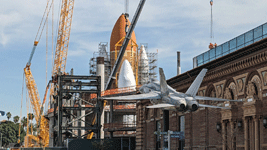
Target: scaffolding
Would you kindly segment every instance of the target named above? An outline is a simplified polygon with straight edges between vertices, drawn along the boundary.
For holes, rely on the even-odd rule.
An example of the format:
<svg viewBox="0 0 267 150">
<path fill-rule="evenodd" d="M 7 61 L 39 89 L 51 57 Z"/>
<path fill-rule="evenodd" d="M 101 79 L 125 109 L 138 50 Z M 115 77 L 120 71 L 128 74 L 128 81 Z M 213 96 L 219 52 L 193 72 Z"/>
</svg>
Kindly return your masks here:
<svg viewBox="0 0 267 150">
<path fill-rule="evenodd" d="M 141 60 L 139 55 L 139 59 L 137 60 L 140 60 L 139 63 L 139 69 L 138 73 L 139 81 L 139 85 L 142 85 L 147 83 L 148 82 L 144 79 L 156 79 L 157 77 L 157 65 L 158 57 L 158 53 L 149 53 L 148 48 L 148 43 L 141 43 L 139 48 L 138 49 L 138 54 L 142 54 L 141 53 L 141 46 L 143 45 L 145 49 L 147 56 L 147 60 Z M 149 69 L 148 73 L 143 71 L 147 68 L 148 67 Z M 146 61 L 148 61 L 148 66 L 147 65 Z"/>
<path fill-rule="evenodd" d="M 137 54 L 140 54 L 140 51 L 141 45 L 144 45 L 146 51 L 148 62 L 148 66 L 144 65 L 144 61 L 140 61 L 140 55 L 137 55 L 138 67 L 132 67 L 134 68 L 138 68 L 138 71 L 134 71 L 134 72 L 138 72 L 138 84 L 136 85 L 141 85 L 146 84 L 146 82 L 148 81 L 142 80 L 147 78 L 150 79 L 156 79 L 157 77 L 157 69 L 158 53 L 149 53 L 148 50 L 148 44 L 146 43 L 140 43 Z M 94 75 L 96 75 L 97 65 L 96 57 L 104 57 L 105 73 L 105 86 L 111 73 L 112 61 L 116 61 L 115 60 L 111 60 L 110 55 L 111 54 L 107 51 L 108 47 L 108 43 L 106 42 L 100 42 L 98 46 L 98 51 L 93 53 L 93 57 L 90 59 L 89 66 L 89 70 L 90 70 L 89 74 Z M 143 72 L 144 68 L 144 67 L 148 67 L 149 69 L 148 73 Z M 127 52 L 126 55 L 128 55 Z"/>
</svg>

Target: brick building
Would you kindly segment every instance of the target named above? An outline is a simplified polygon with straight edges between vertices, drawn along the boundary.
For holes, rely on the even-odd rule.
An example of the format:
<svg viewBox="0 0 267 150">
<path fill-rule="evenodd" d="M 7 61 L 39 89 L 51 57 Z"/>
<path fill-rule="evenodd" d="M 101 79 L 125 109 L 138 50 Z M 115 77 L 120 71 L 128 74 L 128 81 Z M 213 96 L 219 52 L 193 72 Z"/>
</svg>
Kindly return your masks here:
<svg viewBox="0 0 267 150">
<path fill-rule="evenodd" d="M 181 112 L 169 111 L 169 129 L 173 131 L 185 131 L 185 141 L 174 138 L 171 141 L 171 149 L 175 149 L 200 150 L 200 149 L 225 150 L 235 149 L 240 150 L 267 150 L 267 95 L 267 24 L 264 24 L 214 48 L 194 58 L 194 69 L 172 78 L 167 81 L 170 86 L 180 92 L 185 92 L 198 74 L 204 67 L 208 69 L 197 95 L 221 98 L 240 100 L 244 102 L 235 102 L 221 103 L 209 101 L 199 101 L 199 103 L 214 105 L 218 106 L 231 107 L 231 109 L 200 108 L 194 112 Z M 162 149 L 164 143 L 163 136 L 158 136 L 153 133 L 156 131 L 163 131 L 163 111 L 159 109 L 147 109 L 146 106 L 152 104 L 148 101 L 143 101 L 136 104 L 137 111 L 136 144 L 136 149 Z"/>
</svg>

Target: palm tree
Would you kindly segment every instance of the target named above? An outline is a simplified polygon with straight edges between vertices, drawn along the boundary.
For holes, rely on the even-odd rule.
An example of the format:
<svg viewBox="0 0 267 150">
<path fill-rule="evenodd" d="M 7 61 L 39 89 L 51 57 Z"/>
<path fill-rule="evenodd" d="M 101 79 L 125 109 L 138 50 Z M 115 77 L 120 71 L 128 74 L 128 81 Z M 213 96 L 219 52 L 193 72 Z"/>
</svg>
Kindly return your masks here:
<svg viewBox="0 0 267 150">
<path fill-rule="evenodd" d="M 28 116 L 29 120 L 33 120 L 34 118 L 34 114 L 32 113 L 28 113 Z"/>
<path fill-rule="evenodd" d="M 13 117 L 14 124 L 15 123 L 17 123 L 18 122 L 20 117 L 18 116 L 17 116 Z"/>
<path fill-rule="evenodd" d="M 8 121 L 10 119 L 12 115 L 11 114 L 10 112 L 7 112 L 6 117 L 7 115 Z"/>
<path fill-rule="evenodd" d="M 23 117 L 21 121 L 23 127 L 26 127 L 27 123 L 27 118 L 25 117 Z"/>
<path fill-rule="evenodd" d="M 24 116 L 21 121 L 22 125 L 25 131 L 25 127 L 27 126 L 27 118 Z"/>
</svg>

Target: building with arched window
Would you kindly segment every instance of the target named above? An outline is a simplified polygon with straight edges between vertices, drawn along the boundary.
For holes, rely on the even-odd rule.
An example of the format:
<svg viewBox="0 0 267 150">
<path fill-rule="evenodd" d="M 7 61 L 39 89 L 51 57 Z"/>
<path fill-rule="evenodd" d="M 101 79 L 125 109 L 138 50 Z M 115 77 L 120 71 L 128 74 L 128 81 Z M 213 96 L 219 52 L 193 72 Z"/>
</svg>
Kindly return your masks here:
<svg viewBox="0 0 267 150">
<path fill-rule="evenodd" d="M 242 100 L 242 102 L 223 102 L 199 101 L 199 103 L 232 108 L 230 109 L 200 108 L 194 112 L 182 112 L 170 111 L 168 115 L 169 117 L 168 125 L 170 130 L 175 131 L 185 131 L 185 140 L 180 140 L 174 137 L 171 141 L 171 148 L 174 149 L 200 150 L 198 149 L 229 150 L 267 150 L 267 57 L 267 23 L 218 46 L 198 56 L 193 59 L 194 65 L 193 69 L 172 78 L 167 81 L 170 86 L 180 92 L 185 92 L 189 87 L 201 70 L 206 67 L 208 69 L 197 95 L 237 100 Z M 163 131 L 163 114 L 161 109 L 147 109 L 146 106 L 151 105 L 149 101 L 137 102 L 137 112 L 136 149 L 161 149 L 164 144 L 164 137 L 156 135 L 154 131 Z"/>
</svg>

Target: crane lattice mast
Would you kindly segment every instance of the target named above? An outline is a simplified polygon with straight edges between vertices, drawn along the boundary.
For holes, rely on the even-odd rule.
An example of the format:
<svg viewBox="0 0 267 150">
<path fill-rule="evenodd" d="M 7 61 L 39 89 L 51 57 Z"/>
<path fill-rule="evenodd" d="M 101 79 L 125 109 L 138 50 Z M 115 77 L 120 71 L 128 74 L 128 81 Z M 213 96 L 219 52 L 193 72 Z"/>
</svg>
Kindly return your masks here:
<svg viewBox="0 0 267 150">
<path fill-rule="evenodd" d="M 57 41 L 54 59 L 54 63 L 52 73 L 52 77 L 58 74 L 60 72 L 58 71 L 65 72 L 67 57 L 69 42 L 71 27 L 73 13 L 74 5 L 74 0 L 62 0 L 62 4 L 61 9 L 59 26 L 58 30 Z M 54 102 L 53 96 L 52 96 L 54 92 L 54 84 L 51 84 L 50 93 L 50 103 L 53 102 Z"/>
</svg>

